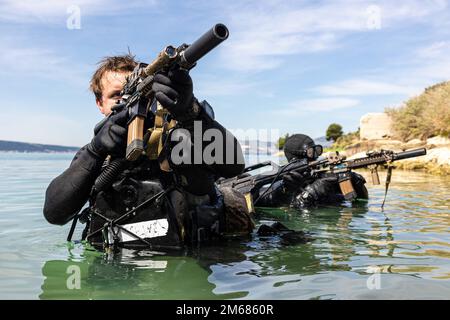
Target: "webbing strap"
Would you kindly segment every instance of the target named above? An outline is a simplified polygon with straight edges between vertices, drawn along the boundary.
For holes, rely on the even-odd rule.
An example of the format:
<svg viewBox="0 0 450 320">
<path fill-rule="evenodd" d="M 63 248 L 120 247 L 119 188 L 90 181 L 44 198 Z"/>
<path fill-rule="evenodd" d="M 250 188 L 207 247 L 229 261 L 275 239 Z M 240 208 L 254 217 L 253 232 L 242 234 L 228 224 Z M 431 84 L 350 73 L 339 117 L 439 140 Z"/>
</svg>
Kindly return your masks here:
<svg viewBox="0 0 450 320">
<path fill-rule="evenodd" d="M 73 219 L 73 221 L 68 235 L 67 240 L 69 242 L 71 242 L 75 228 L 77 224 L 79 216 L 78 212 Z"/>
<path fill-rule="evenodd" d="M 155 115 L 154 124 L 153 128 L 149 129 L 150 135 L 149 142 L 148 140 L 146 152 L 149 159 L 153 160 L 157 159 L 162 149 L 162 136 L 165 128 L 164 127 L 165 122 L 164 118 L 167 113 L 164 108 L 162 108 L 161 104 L 157 101 L 157 109 Z"/>
<path fill-rule="evenodd" d="M 393 168 L 392 164 L 388 164 L 387 173 L 385 189 L 385 193 L 383 202 L 381 208 L 384 209 L 385 204 L 390 183 L 391 183 Z"/>
<path fill-rule="evenodd" d="M 169 122 L 165 121 L 168 114 L 167 110 L 163 108 L 161 104 L 157 101 L 157 108 L 154 123 L 154 127 L 148 130 L 150 136 L 147 145 L 146 152 L 150 160 L 157 160 L 162 152 L 164 145 L 163 138 L 165 133 L 176 126 L 177 122 L 173 119 Z M 161 170 L 167 172 L 171 171 L 169 163 L 166 158 L 159 162 Z"/>
<path fill-rule="evenodd" d="M 119 223 L 122 223 L 129 218 L 136 212 L 140 209 L 152 203 L 161 197 L 165 196 L 169 192 L 173 190 L 173 188 L 168 188 L 167 190 L 161 191 L 155 195 L 148 199 L 143 202 L 133 209 L 132 209 L 121 216 L 113 220 L 106 217 L 99 213 L 94 210 L 91 212 L 106 221 L 106 223 L 110 225 L 111 229 L 116 227 L 140 241 L 151 247 L 151 245 L 149 242 L 130 231 L 122 227 Z M 89 238 L 100 232 L 104 230 L 104 226 L 88 234 L 86 238 Z M 137 217 L 137 214 L 133 215 Z"/>
</svg>

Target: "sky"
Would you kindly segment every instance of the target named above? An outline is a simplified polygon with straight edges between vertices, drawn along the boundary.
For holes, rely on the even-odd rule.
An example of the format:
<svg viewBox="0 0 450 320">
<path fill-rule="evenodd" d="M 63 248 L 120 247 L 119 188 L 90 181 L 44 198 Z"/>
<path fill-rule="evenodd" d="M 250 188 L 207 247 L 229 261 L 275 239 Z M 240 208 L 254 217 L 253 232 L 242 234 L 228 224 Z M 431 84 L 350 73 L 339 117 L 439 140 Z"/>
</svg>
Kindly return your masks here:
<svg viewBox="0 0 450 320">
<path fill-rule="evenodd" d="M 242 131 L 255 130 L 275 130 L 281 134 L 305 133 L 313 137 L 323 136 L 331 123 L 340 123 L 346 132 L 357 130 L 361 116 L 374 112 L 383 112 L 386 107 L 398 107 L 409 98 L 422 92 L 427 87 L 439 82 L 450 80 L 450 0 L 295 1 L 278 0 L 240 1 L 222 0 L 208 1 L 126 0 L 0 0 L 0 93 L 2 97 L 0 120 L 0 140 L 7 140 L 75 146 L 82 146 L 91 140 L 95 124 L 102 119 L 89 88 L 89 81 L 98 61 L 105 56 L 133 52 L 140 61 L 149 62 L 166 46 L 192 42 L 216 23 L 224 23 L 231 31 L 228 39 L 200 61 L 191 73 L 194 83 L 194 94 L 200 100 L 206 99 L 214 108 L 217 120 L 229 129 Z"/>
</svg>

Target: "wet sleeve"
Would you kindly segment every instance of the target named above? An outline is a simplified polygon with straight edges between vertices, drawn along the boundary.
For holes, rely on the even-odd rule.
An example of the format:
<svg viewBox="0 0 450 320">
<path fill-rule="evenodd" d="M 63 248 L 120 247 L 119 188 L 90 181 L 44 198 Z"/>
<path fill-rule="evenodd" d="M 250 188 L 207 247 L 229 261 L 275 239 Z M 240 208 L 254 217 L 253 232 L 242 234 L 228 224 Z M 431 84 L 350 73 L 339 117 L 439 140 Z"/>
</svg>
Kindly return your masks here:
<svg viewBox="0 0 450 320">
<path fill-rule="evenodd" d="M 219 157 L 217 162 L 209 166 L 216 174 L 216 178 L 224 177 L 225 178 L 230 178 L 238 175 L 242 173 L 245 168 L 245 162 L 241 147 L 239 142 L 233 134 L 222 126 L 221 124 L 214 120 L 215 121 L 204 121 L 207 129 L 214 129 L 221 133 L 224 138 L 222 143 L 223 151 L 223 155 Z M 205 153 L 206 156 L 209 153 Z M 205 151 L 206 146 L 204 146 Z"/>
<path fill-rule="evenodd" d="M 78 151 L 71 163 L 70 167 L 52 181 L 48 187 L 46 193 L 43 212 L 46 219 L 50 224 L 63 225 L 72 219 L 75 214 L 80 210 L 87 201 L 92 187 L 101 169 L 103 160 L 89 152 L 86 146 Z"/>
<path fill-rule="evenodd" d="M 254 197 L 255 202 L 257 200 L 256 207 L 265 207 L 269 208 L 274 207 L 289 206 L 291 201 L 292 196 L 286 191 L 284 186 L 283 181 L 277 181 L 268 191 L 268 187 L 264 187 L 260 189 Z"/>
</svg>

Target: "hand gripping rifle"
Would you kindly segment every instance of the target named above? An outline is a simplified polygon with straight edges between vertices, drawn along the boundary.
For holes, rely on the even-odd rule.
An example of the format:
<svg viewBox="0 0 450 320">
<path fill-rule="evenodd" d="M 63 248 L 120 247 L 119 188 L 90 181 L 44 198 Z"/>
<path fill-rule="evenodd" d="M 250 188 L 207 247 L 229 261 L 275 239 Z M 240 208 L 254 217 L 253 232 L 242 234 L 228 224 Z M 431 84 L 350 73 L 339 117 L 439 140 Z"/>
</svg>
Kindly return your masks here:
<svg viewBox="0 0 450 320">
<path fill-rule="evenodd" d="M 397 161 L 426 155 L 426 148 L 397 153 L 392 151 L 384 150 L 377 152 L 369 152 L 366 157 L 352 160 L 348 160 L 336 153 L 332 153 L 325 159 L 307 163 L 304 159 L 296 159 L 283 166 L 279 166 L 271 161 L 262 163 L 246 168 L 243 174 L 233 178 L 218 181 L 217 184 L 224 187 L 231 187 L 244 194 L 250 212 L 255 212 L 254 207 L 257 203 L 266 193 L 271 191 L 271 189 L 276 182 L 282 180 L 285 175 L 295 171 L 303 174 L 304 176 L 312 178 L 319 178 L 324 175 L 337 174 L 341 191 L 347 200 L 352 200 L 356 198 L 356 193 L 353 188 L 351 181 L 351 171 L 355 169 L 368 168 L 371 170 L 373 183 L 380 185 L 380 180 L 378 174 L 378 166 L 383 165 L 388 168 L 388 174 L 386 182 L 386 195 L 392 176 L 393 162 Z M 270 166 L 274 169 L 270 171 L 255 175 L 249 175 L 250 172 Z M 262 187 L 269 185 L 265 192 L 254 201 L 253 199 Z"/>
<path fill-rule="evenodd" d="M 126 83 L 122 92 L 122 102 L 125 103 L 129 111 L 128 134 L 127 140 L 126 159 L 130 161 L 136 160 L 144 151 L 144 122 L 150 110 L 155 116 L 155 127 L 151 130 L 149 138 L 149 143 L 157 146 L 156 150 L 151 151 L 148 157 L 156 159 L 161 151 L 161 141 L 162 133 L 170 127 L 174 126 L 175 122 L 165 123 L 165 116 L 169 113 L 158 102 L 154 108 L 155 97 L 151 89 L 154 75 L 160 71 L 167 70 L 177 66 L 189 70 L 195 66 L 196 62 L 222 42 L 228 38 L 229 32 L 226 26 L 222 24 L 216 24 L 191 45 L 184 44 L 177 48 L 169 45 L 162 50 L 154 61 L 149 64 L 140 63 L 128 78 Z"/>
</svg>

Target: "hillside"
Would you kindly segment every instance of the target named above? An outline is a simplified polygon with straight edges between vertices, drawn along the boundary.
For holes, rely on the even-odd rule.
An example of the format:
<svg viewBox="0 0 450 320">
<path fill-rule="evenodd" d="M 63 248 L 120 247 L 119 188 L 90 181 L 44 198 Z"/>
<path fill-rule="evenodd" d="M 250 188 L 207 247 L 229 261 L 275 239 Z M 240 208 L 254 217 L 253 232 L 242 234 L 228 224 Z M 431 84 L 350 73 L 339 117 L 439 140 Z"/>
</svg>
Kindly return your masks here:
<svg viewBox="0 0 450 320">
<path fill-rule="evenodd" d="M 386 113 L 392 118 L 392 127 L 395 137 L 403 141 L 409 141 L 413 139 L 418 139 L 425 140 L 437 136 L 449 137 L 450 133 L 450 81 L 437 84 L 426 89 L 422 94 L 407 101 L 399 108 L 390 108 L 386 109 Z"/>
<path fill-rule="evenodd" d="M 324 136 L 314 139 L 315 144 L 321 145 L 325 148 L 329 148 L 333 145 L 332 141 L 327 141 L 326 137 Z"/>
<path fill-rule="evenodd" d="M 420 169 L 430 173 L 445 175 L 450 174 L 450 82 L 443 82 L 428 88 L 421 94 L 408 100 L 401 107 L 385 109 L 385 113 L 370 113 L 363 116 L 360 121 L 360 131 L 347 134 L 337 140 L 331 149 L 342 151 L 348 157 L 357 158 L 365 155 L 366 151 L 384 149 L 400 151 L 418 148 L 427 148 L 427 156 L 398 162 L 396 167 L 406 169 Z"/>
<path fill-rule="evenodd" d="M 10 152 L 33 153 L 70 153 L 78 151 L 80 149 L 77 147 L 73 147 L 54 145 L 50 145 L 30 143 L 21 142 L 9 141 L 0 140 L 0 152 Z"/>
</svg>

